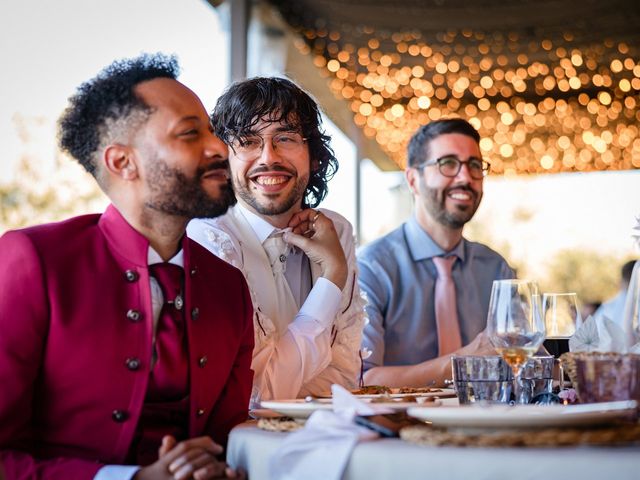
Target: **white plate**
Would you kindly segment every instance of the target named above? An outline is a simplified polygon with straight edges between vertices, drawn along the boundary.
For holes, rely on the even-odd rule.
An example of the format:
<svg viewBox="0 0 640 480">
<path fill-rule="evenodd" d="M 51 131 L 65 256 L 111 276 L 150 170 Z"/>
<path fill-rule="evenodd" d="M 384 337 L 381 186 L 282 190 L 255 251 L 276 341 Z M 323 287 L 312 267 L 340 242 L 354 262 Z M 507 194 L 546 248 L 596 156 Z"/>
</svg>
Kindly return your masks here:
<svg viewBox="0 0 640 480">
<path fill-rule="evenodd" d="M 262 408 L 271 410 L 293 418 L 308 418 L 315 410 L 332 410 L 332 401 L 329 399 L 318 399 L 311 402 L 307 402 L 303 399 L 296 399 L 292 400 L 272 401 L 261 401 Z M 394 402 L 374 403 L 378 407 L 383 407 L 395 410 L 404 410 L 417 405 L 415 402 L 406 402 L 396 401 Z M 437 406 L 441 403 L 439 401 L 430 402 L 426 408 Z"/>
<path fill-rule="evenodd" d="M 513 406 L 501 405 L 446 407 L 434 409 L 416 407 L 408 409 L 407 413 L 412 416 L 430 422 L 434 425 L 450 427 L 494 428 L 551 427 L 589 425 L 605 423 L 634 413 L 637 407 L 637 401 L 624 401 L 562 406 L 522 405 Z"/>
</svg>

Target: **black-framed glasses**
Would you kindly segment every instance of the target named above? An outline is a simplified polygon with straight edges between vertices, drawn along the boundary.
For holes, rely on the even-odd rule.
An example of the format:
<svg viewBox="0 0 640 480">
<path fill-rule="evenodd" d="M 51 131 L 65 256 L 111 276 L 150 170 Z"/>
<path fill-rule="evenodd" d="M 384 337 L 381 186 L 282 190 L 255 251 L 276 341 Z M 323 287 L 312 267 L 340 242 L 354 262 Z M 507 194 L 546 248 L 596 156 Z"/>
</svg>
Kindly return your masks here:
<svg viewBox="0 0 640 480">
<path fill-rule="evenodd" d="M 423 169 L 424 167 L 437 165 L 441 174 L 447 177 L 455 177 L 460 171 L 463 164 L 466 164 L 470 175 L 474 179 L 481 179 L 486 176 L 490 168 L 489 162 L 478 158 L 472 157 L 465 161 L 460 160 L 456 155 L 447 155 L 432 161 L 428 161 L 416 166 L 417 169 Z"/>
<path fill-rule="evenodd" d="M 256 158 L 262 154 L 264 147 L 266 141 L 270 141 L 274 150 L 284 153 L 290 152 L 295 153 L 299 151 L 306 142 L 308 140 L 297 132 L 279 132 L 272 135 L 260 135 L 256 134 L 244 135 L 233 142 L 231 146 L 235 153 L 241 158 L 247 160 Z"/>
</svg>

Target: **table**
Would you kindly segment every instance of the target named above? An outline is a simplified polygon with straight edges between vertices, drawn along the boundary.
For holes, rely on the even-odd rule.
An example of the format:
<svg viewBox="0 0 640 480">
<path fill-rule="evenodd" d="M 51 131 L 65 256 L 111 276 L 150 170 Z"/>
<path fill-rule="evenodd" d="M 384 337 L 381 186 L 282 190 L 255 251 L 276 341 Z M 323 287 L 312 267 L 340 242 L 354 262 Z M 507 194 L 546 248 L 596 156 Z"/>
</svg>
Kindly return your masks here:
<svg viewBox="0 0 640 480">
<path fill-rule="evenodd" d="M 426 447 L 408 443 L 398 439 L 381 439 L 357 444 L 342 480 L 386 480 L 391 479 L 414 480 L 521 480 L 540 480 L 564 478 L 568 480 L 636 480 L 640 478 L 640 446 L 623 447 L 527 448 Z M 231 433 L 228 448 L 228 462 L 233 467 L 242 467 L 248 472 L 250 480 L 268 480 L 268 460 L 288 434 L 260 430 L 252 423 L 238 425 Z"/>
</svg>

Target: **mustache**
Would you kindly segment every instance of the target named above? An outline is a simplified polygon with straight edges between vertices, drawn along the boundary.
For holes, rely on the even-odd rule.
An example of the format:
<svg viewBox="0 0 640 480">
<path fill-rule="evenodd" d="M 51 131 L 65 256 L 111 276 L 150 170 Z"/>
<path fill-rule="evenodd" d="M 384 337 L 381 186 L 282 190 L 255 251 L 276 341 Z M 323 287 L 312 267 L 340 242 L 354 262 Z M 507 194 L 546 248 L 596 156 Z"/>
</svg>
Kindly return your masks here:
<svg viewBox="0 0 640 480">
<path fill-rule="evenodd" d="M 205 167 L 199 167 L 196 172 L 198 177 L 202 176 L 209 172 L 217 170 L 224 170 L 228 172 L 230 171 L 229 163 L 228 160 L 219 161 L 213 162 Z"/>
<path fill-rule="evenodd" d="M 472 195 L 477 197 L 478 193 L 477 191 L 473 189 L 470 185 L 466 184 L 462 185 L 458 185 L 450 187 L 446 189 L 445 190 L 445 194 L 452 193 L 450 192 L 457 191 L 463 191 L 472 194 Z"/>
<path fill-rule="evenodd" d="M 293 170 L 280 165 L 275 165 L 271 166 L 259 166 L 255 168 L 248 172 L 247 171 L 247 176 L 253 176 L 261 173 L 270 172 L 282 172 L 287 173 L 293 176 L 296 176 L 296 172 Z"/>
</svg>

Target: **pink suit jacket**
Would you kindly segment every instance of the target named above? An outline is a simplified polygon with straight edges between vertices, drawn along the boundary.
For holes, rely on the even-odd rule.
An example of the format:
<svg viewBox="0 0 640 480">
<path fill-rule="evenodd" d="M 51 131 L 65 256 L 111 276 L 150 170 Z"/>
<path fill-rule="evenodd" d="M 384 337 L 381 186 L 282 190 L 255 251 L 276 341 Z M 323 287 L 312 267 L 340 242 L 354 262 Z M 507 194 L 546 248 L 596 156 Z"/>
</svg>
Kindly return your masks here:
<svg viewBox="0 0 640 480">
<path fill-rule="evenodd" d="M 152 352 L 152 308 L 147 258 L 148 240 L 131 227 L 112 205 L 103 215 L 80 216 L 63 222 L 9 232 L 0 238 L 0 454 L 8 479 L 19 478 L 91 479 L 103 464 L 123 464 L 144 402 Z M 252 305 L 243 274 L 186 237 L 183 241 L 185 276 L 185 304 L 190 370 L 190 399 L 189 436 L 209 435 L 222 444 L 231 428 L 246 419 L 253 374 L 250 369 L 253 345 Z"/>
</svg>

